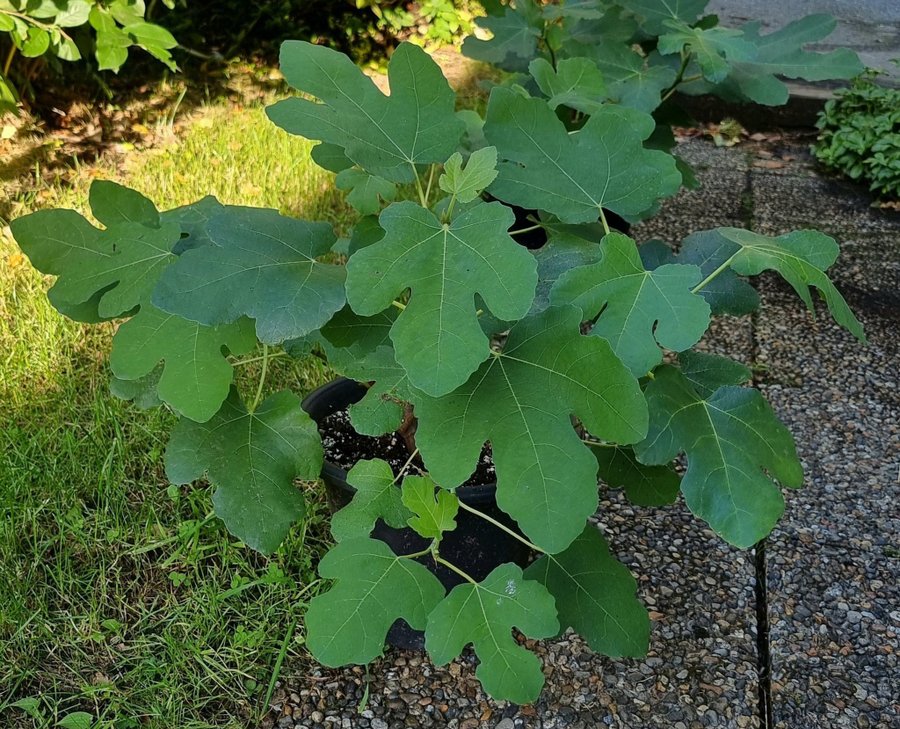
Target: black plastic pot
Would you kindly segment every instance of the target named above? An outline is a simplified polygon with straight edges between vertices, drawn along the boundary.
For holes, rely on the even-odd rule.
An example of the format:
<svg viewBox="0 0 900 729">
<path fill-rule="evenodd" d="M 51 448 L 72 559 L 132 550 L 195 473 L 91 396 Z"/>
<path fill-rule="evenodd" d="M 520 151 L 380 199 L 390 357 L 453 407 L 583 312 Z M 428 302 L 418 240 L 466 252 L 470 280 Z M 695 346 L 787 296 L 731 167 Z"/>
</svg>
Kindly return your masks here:
<svg viewBox="0 0 900 729">
<path fill-rule="evenodd" d="M 477 516 L 461 510 L 456 517 L 457 529 L 445 534 L 440 545 L 441 555 L 478 581 L 482 580 L 496 567 L 509 561 L 525 567 L 531 558 L 531 551 L 519 541 Z M 340 378 L 310 393 L 303 401 L 302 407 L 317 423 L 358 401 L 365 395 L 366 387 L 352 380 Z M 512 529 L 517 530 L 516 524 L 496 505 L 496 483 L 462 487 L 455 490 L 460 500 L 497 520 Z M 371 536 L 387 543 L 396 554 L 409 554 L 424 549 L 429 543 L 409 528 L 394 529 L 378 520 Z M 331 510 L 336 511 L 349 503 L 356 490 L 346 481 L 347 473 L 345 469 L 326 461 L 321 474 Z M 401 619 L 394 623 L 387 637 L 389 643 L 399 648 L 412 649 L 424 649 L 424 634 L 411 628 Z M 434 562 L 429 556 L 417 560 L 433 572 L 448 590 L 464 581 L 456 573 Z"/>
</svg>

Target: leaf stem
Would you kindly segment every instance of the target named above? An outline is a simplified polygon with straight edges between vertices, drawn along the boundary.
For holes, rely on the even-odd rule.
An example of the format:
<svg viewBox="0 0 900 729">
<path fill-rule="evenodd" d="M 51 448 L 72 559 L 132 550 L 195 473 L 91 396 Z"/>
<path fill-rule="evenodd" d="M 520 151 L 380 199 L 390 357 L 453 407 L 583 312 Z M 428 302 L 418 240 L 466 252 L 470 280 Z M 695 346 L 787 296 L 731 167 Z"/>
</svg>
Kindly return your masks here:
<svg viewBox="0 0 900 729">
<path fill-rule="evenodd" d="M 238 360 L 232 362 L 232 366 L 240 366 L 257 362 L 257 361 L 261 361 L 266 358 L 265 355 L 251 358 Z M 277 359 L 276 358 L 288 356 L 288 353 L 283 350 L 267 356 L 269 360 Z"/>
<path fill-rule="evenodd" d="M 731 256 L 695 287 L 691 289 L 691 293 L 697 293 L 728 268 L 742 249 L 740 249 Z"/>
<path fill-rule="evenodd" d="M 7 76 L 13 60 L 17 51 L 17 47 L 12 43 L 6 58 L 3 68 L 2 75 Z"/>
<path fill-rule="evenodd" d="M 395 300 L 391 302 L 393 306 L 397 308 L 401 311 L 405 310 L 406 309 L 406 305 L 396 300 Z"/>
<path fill-rule="evenodd" d="M 417 170 L 416 171 L 415 165 L 411 163 L 411 167 L 413 171 L 415 178 L 415 183 L 420 204 L 423 208 L 427 208 L 427 199 L 422 186 L 420 177 Z"/>
<path fill-rule="evenodd" d="M 480 517 L 524 544 L 534 551 L 544 554 L 546 552 L 539 547 L 518 534 L 513 530 L 486 514 L 468 505 L 460 499 L 459 504 L 460 508 L 473 514 Z"/>
<path fill-rule="evenodd" d="M 436 165 L 432 164 L 429 169 L 428 181 L 425 190 L 425 199 L 427 203 L 430 198 L 431 191 L 434 175 Z"/>
<path fill-rule="evenodd" d="M 599 210 L 600 220 L 602 224 L 604 231 L 607 236 L 611 231 L 602 208 L 601 206 L 597 209 Z"/>
<path fill-rule="evenodd" d="M 450 222 L 452 214 L 456 201 L 456 193 L 453 193 L 451 197 L 448 205 L 443 217 L 443 222 L 448 223 Z"/>
<path fill-rule="evenodd" d="M 478 585 L 477 581 L 461 569 L 441 557 L 437 553 L 433 553 L 433 557 L 436 563 L 441 564 L 445 566 L 460 576 L 473 585 Z"/>
<path fill-rule="evenodd" d="M 601 447 L 610 448 L 618 448 L 617 444 L 607 443 L 593 439 L 581 438 L 582 442 L 589 446 Z"/>
<path fill-rule="evenodd" d="M 428 555 L 433 553 L 434 549 L 434 543 L 432 542 L 429 546 L 419 551 L 410 554 L 398 555 L 399 558 L 404 559 L 412 559 Z"/>
<path fill-rule="evenodd" d="M 528 227 L 508 232 L 508 235 L 512 236 L 529 232 L 545 227 L 541 224 L 537 224 Z"/>
<path fill-rule="evenodd" d="M 397 483 L 401 479 L 416 457 L 419 453 L 419 449 L 416 448 L 401 468 L 398 473 L 393 480 L 391 484 Z"/>
<path fill-rule="evenodd" d="M 268 344 L 263 343 L 262 367 L 259 381 L 256 393 L 252 404 L 249 410 L 250 413 L 253 413 L 257 407 L 261 398 L 267 373 L 269 357 L 268 354 Z"/>
</svg>

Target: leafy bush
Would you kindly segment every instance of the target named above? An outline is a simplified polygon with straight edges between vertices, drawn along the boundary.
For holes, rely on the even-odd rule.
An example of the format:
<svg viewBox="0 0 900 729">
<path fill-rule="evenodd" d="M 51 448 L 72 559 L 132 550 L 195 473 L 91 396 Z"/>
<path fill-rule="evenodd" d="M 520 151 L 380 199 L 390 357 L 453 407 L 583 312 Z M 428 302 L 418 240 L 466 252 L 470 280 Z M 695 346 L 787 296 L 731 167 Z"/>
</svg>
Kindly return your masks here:
<svg viewBox="0 0 900 729">
<path fill-rule="evenodd" d="M 178 43 L 166 29 L 145 20 L 146 7 L 142 0 L 0 0 L 0 33 L 6 34 L 10 44 L 0 76 L 0 113 L 16 110 L 19 99 L 19 93 L 11 78 L 12 65 L 17 53 L 26 58 L 48 57 L 63 61 L 79 61 L 86 52 L 94 54 L 99 70 L 118 71 L 128 58 L 130 48 L 134 46 L 142 48 L 173 70 L 176 66 L 170 52 Z M 172 7 L 174 0 L 165 0 L 166 7 Z"/>
<path fill-rule="evenodd" d="M 598 476 L 642 506 L 668 504 L 682 494 L 689 509 L 733 546 L 750 547 L 769 533 L 785 508 L 780 487 L 799 487 L 804 479 L 793 441 L 740 363 L 693 350 L 717 313 L 748 314 L 760 301 L 745 279 L 771 269 L 782 276 L 811 310 L 815 288 L 836 321 L 864 341 L 863 329 L 826 273 L 840 252 L 834 239 L 809 229 L 772 237 L 730 227 L 695 232 L 682 241 L 678 255 L 644 246 L 610 226 L 612 216 L 639 221 L 679 190 L 683 178 L 672 155 L 651 145 L 658 124 L 643 108 L 674 83 L 680 72 L 659 62 L 666 84 L 645 82 L 659 75 L 625 40 L 671 27 L 676 65 L 727 80 L 737 67 L 686 48 L 733 46 L 733 34 L 707 36 L 708 23 L 694 24 L 703 2 L 683 4 L 689 14 L 665 24 L 669 3 L 642 0 L 614 51 L 630 73 L 616 77 L 616 64 L 573 55 L 559 39 L 599 18 L 596 3 L 521 5 L 547 19 L 543 37 L 529 14 L 494 23 L 496 58 L 505 63 L 511 46 L 520 50 L 536 84 L 493 88 L 484 119 L 472 111 L 455 111 L 456 96 L 432 59 L 416 45 L 401 43 L 389 63 L 387 96 L 347 57 L 328 48 L 294 40 L 283 45 L 281 71 L 300 95 L 269 107 L 269 119 L 290 133 L 317 141 L 312 158 L 335 177 L 362 216 L 348 238 L 339 240 L 330 224 L 288 218 L 274 210 L 225 205 L 210 197 L 176 210 L 159 211 L 147 197 L 109 182 L 95 181 L 89 197 L 97 226 L 70 210 L 46 210 L 12 221 L 13 235 L 38 269 L 58 277 L 48 296 L 57 310 L 79 321 L 121 320 L 110 357 L 116 392 L 146 407 L 163 403 L 180 415 L 166 450 L 166 474 L 179 485 L 206 476 L 215 486 L 214 507 L 229 529 L 246 544 L 265 553 L 275 550 L 307 507 L 294 479 L 316 480 L 324 459 L 321 435 L 292 390 L 266 394 L 267 365 L 273 357 L 301 357 L 314 350 L 343 375 L 368 385 L 365 396 L 348 411 L 359 435 L 399 434 L 409 444 L 408 460 L 395 470 L 382 459 L 360 460 L 347 475 L 357 493 L 331 522 L 336 545 L 318 566 L 333 587 L 312 601 L 306 617 L 307 646 L 323 664 L 368 663 L 381 653 L 387 631 L 398 617 L 425 631 L 427 650 L 438 665 L 452 660 L 470 642 L 481 662 L 477 674 L 491 696 L 522 703 L 536 699 L 544 680 L 538 661 L 512 634 L 544 639 L 571 626 L 596 650 L 612 656 L 640 656 L 647 648 L 650 622 L 635 595 L 636 582 L 588 520 L 598 507 Z M 501 564 L 480 582 L 447 559 L 444 542 L 463 512 L 515 536 L 538 556 L 529 567 Z M 497 479 L 497 503 L 521 531 L 511 529 L 457 497 L 489 446 Z M 392 527 L 409 527 L 426 541 L 423 550 L 399 555 L 370 535 L 379 518 Z M 756 57 L 734 83 L 753 85 L 747 73 L 777 73 L 775 62 Z M 251 363 L 260 367 L 258 385 L 238 388 L 233 371 Z M 516 241 L 537 227 L 547 235 L 546 245 L 533 252 Z M 448 594 L 432 570 L 439 565 L 457 574 L 459 582 Z M 531 209 L 531 223 L 515 228 L 515 207 Z M 616 88 L 616 104 L 597 89 Z M 817 55 L 802 60 L 812 75 Z"/>
<path fill-rule="evenodd" d="M 882 197 L 891 198 L 900 197 L 900 89 L 885 87 L 876 83 L 876 72 L 868 72 L 853 81 L 848 89 L 838 91 L 835 98 L 827 101 L 816 123 L 821 132 L 813 149 L 816 158 L 826 166 L 868 185 L 871 191 Z"/>
</svg>

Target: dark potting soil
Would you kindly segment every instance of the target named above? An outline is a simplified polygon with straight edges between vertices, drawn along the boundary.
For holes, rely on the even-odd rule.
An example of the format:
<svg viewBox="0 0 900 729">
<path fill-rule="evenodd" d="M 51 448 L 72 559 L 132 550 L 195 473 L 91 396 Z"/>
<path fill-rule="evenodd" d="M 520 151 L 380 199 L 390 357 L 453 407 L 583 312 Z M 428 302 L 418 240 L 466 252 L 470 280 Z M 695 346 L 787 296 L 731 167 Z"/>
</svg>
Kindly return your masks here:
<svg viewBox="0 0 900 729">
<path fill-rule="evenodd" d="M 360 460 L 377 459 L 385 460 L 390 466 L 395 475 L 399 473 L 408 459 L 410 454 L 405 442 L 399 433 L 395 432 L 376 437 L 362 435 L 353 430 L 347 409 L 337 411 L 323 419 L 319 425 L 326 460 L 348 471 Z M 481 485 L 496 482 L 496 476 L 489 443 L 484 445 L 476 470 L 462 486 Z M 408 473 L 415 474 L 424 470 L 424 464 L 418 455 Z"/>
</svg>

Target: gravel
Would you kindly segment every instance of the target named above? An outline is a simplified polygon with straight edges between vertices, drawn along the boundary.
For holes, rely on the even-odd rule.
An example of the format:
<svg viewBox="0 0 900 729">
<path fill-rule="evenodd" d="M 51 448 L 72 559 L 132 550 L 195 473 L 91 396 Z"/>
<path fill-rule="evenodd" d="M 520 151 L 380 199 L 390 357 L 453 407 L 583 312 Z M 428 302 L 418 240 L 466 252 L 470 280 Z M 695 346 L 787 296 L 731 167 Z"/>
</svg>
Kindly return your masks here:
<svg viewBox="0 0 900 729">
<path fill-rule="evenodd" d="M 900 241 L 898 216 L 868 209 L 868 199 L 854 187 L 817 177 L 803 144 L 748 145 L 725 150 L 695 139 L 679 146 L 678 153 L 696 167 L 706 186 L 700 191 L 683 192 L 652 221 L 635 227 L 637 240 L 658 237 L 675 244 L 690 231 L 722 225 L 748 226 L 772 235 L 809 224 L 848 241 L 835 276 L 866 327 L 871 343 L 866 349 L 833 324 L 825 311 L 813 322 L 793 292 L 773 275 L 758 280 L 764 307 L 759 315 L 716 324 L 701 346 L 754 365 L 767 397 L 795 434 L 807 476 L 806 488 L 786 494 L 787 511 L 768 545 L 770 635 L 775 725 L 789 729 L 898 726 L 900 686 L 900 520 L 898 516 L 900 453 L 900 397 L 897 386 Z M 759 727 L 753 557 L 727 545 L 688 513 L 682 502 L 660 509 L 638 509 L 614 491 L 605 493 L 596 519 L 615 553 L 632 571 L 653 620 L 650 654 L 643 660 L 611 660 L 594 655 L 577 635 L 528 644 L 543 660 L 548 684 L 533 707 L 492 701 L 482 693 L 474 673 L 478 663 L 470 652 L 448 666 L 435 668 L 424 655 L 394 650 L 370 666 L 331 670 L 310 665 L 290 667 L 289 679 L 278 690 L 267 726 L 320 728 L 477 727 L 671 727 Z"/>
</svg>

